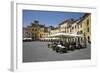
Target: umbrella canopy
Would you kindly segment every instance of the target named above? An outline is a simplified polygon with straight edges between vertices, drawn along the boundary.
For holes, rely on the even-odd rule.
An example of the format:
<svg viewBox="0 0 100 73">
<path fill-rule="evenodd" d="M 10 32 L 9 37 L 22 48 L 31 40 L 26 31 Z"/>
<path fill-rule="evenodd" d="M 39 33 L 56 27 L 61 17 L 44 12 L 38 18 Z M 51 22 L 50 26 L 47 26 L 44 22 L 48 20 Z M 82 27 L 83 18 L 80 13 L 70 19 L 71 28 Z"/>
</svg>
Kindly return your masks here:
<svg viewBox="0 0 100 73">
<path fill-rule="evenodd" d="M 66 33 L 59 33 L 51 35 L 48 37 L 71 37 L 71 35 Z"/>
<path fill-rule="evenodd" d="M 48 37 L 66 37 L 64 38 L 69 37 L 84 37 L 81 35 L 74 34 L 64 33 L 59 33 L 51 35 Z"/>
<path fill-rule="evenodd" d="M 53 38 L 55 37 L 51 38 L 50 37 L 48 38 L 42 38 L 45 40 L 56 40 L 60 38 Z"/>
<path fill-rule="evenodd" d="M 76 37 L 83 37 L 83 35 L 74 34 L 70 34 L 71 36 Z"/>
</svg>

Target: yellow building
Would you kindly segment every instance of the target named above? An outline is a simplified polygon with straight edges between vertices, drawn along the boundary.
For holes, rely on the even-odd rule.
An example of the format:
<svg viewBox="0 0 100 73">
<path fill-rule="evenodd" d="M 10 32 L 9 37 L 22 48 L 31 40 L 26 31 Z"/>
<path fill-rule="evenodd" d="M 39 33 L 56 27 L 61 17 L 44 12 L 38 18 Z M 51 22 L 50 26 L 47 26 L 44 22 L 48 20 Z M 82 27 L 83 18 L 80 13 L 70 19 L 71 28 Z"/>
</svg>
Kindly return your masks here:
<svg viewBox="0 0 100 73">
<path fill-rule="evenodd" d="M 47 30 L 45 26 L 45 25 L 38 24 L 40 23 L 38 21 L 34 21 L 32 24 L 31 22 L 30 31 L 32 35 L 32 39 L 35 40 L 41 40 L 39 39 L 44 38 L 45 32 L 47 32 Z"/>
<path fill-rule="evenodd" d="M 68 34 L 75 33 L 75 30 L 73 30 L 74 26 L 75 25 L 77 24 L 72 24 L 76 21 L 75 20 L 71 18 L 72 19 L 68 19 L 60 23 L 59 26 L 60 33 L 67 33 Z M 70 41 L 74 39 L 70 37 L 66 38 L 68 37 L 62 39 L 68 41 Z M 73 26 L 72 27 L 72 25 L 73 25 Z"/>
<path fill-rule="evenodd" d="M 71 38 L 71 37 L 66 39 L 69 41 L 78 41 L 82 42 L 82 41 L 86 40 L 86 43 L 90 43 L 91 41 L 91 14 L 87 13 L 85 13 L 79 20 L 69 19 L 64 21 L 59 24 L 59 29 L 58 27 L 59 32 L 58 31 L 54 30 L 51 30 L 51 34 L 54 34 L 58 32 L 58 34 L 60 32 L 61 33 L 66 33 L 80 35 L 84 37 L 78 37 L 77 39 L 75 38 Z"/>
<path fill-rule="evenodd" d="M 77 25 L 77 24 L 79 20 L 75 20 L 75 22 L 74 20 L 72 24 L 69 25 L 72 25 L 67 28 L 67 33 L 72 34 L 78 35 L 77 34 L 77 30 L 78 32 Z M 77 38 L 76 37 L 72 37 L 72 39 L 71 37 L 69 41 L 71 41 L 74 42 L 72 41 L 76 42 L 77 40 Z"/>
<path fill-rule="evenodd" d="M 48 32 L 44 32 L 43 38 L 48 38 L 49 37 L 49 33 Z"/>
<path fill-rule="evenodd" d="M 45 31 L 44 25 L 40 25 L 38 31 L 40 31 L 36 34 L 38 34 L 38 38 L 39 40 L 44 37 L 44 32 L 45 34 L 44 30 Z"/>
<path fill-rule="evenodd" d="M 80 19 L 79 23 L 78 21 L 77 30 L 78 28 L 77 34 L 83 34 L 83 35 L 85 38 L 87 43 L 91 43 L 91 14 L 87 13 Z"/>
<path fill-rule="evenodd" d="M 32 34 L 32 39 L 34 40 L 38 40 L 39 36 L 38 38 L 39 29 L 38 31 L 39 27 L 37 24 L 32 23 L 31 26 L 30 31 Z"/>
<path fill-rule="evenodd" d="M 66 33 L 67 29 L 68 21 L 66 20 L 62 22 L 59 24 L 59 32 L 64 33 Z"/>
<path fill-rule="evenodd" d="M 76 21 L 75 20 L 71 18 L 69 19 L 68 19 L 64 21 L 59 24 L 59 28 L 60 32 L 65 33 L 71 33 L 72 32 L 71 29 L 72 24 Z"/>
<path fill-rule="evenodd" d="M 60 32 L 60 29 L 57 27 L 55 28 L 50 31 L 50 35 L 56 34 Z"/>
<path fill-rule="evenodd" d="M 48 29 L 49 28 L 45 27 L 46 26 L 41 24 L 37 21 L 35 21 L 31 23 L 30 27 L 30 31 L 32 35 L 33 36 L 31 36 L 33 40 L 41 40 L 42 38 L 46 38 L 48 35 Z"/>
<path fill-rule="evenodd" d="M 47 37 L 48 38 L 49 33 L 47 27 L 43 26 L 41 26 L 39 30 L 39 40 L 44 39 L 44 41 Z"/>
</svg>

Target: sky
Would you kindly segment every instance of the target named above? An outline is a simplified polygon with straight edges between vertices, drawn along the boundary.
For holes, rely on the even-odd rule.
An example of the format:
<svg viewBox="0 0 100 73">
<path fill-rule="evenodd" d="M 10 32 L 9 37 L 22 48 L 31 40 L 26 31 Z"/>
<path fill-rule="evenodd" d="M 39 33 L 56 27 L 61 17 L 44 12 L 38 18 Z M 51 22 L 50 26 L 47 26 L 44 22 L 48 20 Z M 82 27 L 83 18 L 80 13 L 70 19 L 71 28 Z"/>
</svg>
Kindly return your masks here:
<svg viewBox="0 0 100 73">
<path fill-rule="evenodd" d="M 29 10 L 23 10 L 23 26 L 26 27 L 29 25 L 31 25 L 29 24 L 35 20 L 38 20 L 40 24 L 45 24 L 45 26 L 52 26 L 57 27 L 58 25 L 58 24 L 67 19 L 74 18 L 74 19 L 78 19 L 84 15 L 84 13 L 72 12 L 65 12 L 51 11 L 43 11 Z"/>
</svg>

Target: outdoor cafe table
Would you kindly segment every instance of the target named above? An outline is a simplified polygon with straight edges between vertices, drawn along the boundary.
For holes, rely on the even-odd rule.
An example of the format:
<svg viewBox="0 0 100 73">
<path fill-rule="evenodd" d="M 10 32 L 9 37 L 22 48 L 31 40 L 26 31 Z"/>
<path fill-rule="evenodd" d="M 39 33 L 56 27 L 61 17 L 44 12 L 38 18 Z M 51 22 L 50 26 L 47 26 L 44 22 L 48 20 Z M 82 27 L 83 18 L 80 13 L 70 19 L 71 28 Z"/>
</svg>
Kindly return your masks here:
<svg viewBox="0 0 100 73">
<path fill-rule="evenodd" d="M 65 47 L 61 45 L 57 45 L 57 47 L 61 48 L 65 48 Z"/>
</svg>

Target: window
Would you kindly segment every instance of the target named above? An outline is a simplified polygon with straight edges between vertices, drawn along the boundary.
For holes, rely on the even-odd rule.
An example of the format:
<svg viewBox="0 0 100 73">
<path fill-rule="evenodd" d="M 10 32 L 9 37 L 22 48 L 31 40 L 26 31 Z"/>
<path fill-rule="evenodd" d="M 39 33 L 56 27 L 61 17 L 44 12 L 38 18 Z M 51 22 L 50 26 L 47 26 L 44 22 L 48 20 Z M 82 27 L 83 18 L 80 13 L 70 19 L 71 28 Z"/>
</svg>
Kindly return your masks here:
<svg viewBox="0 0 100 73">
<path fill-rule="evenodd" d="M 79 25 L 77 27 L 79 30 Z"/>
<path fill-rule="evenodd" d="M 72 31 L 74 28 L 75 27 L 72 27 Z"/>
<path fill-rule="evenodd" d="M 28 34 L 28 32 L 25 33 Z"/>
<path fill-rule="evenodd" d="M 81 41 L 83 41 L 83 38 L 81 38 Z"/>
<path fill-rule="evenodd" d="M 34 30 L 37 31 L 37 29 Z"/>
<path fill-rule="evenodd" d="M 87 21 L 87 27 L 89 24 L 89 18 Z"/>
<path fill-rule="evenodd" d="M 87 32 L 89 32 L 89 26 L 87 29 Z"/>
<path fill-rule="evenodd" d="M 76 26 L 75 24 L 75 28 L 76 30 Z"/>
<path fill-rule="evenodd" d="M 71 28 L 70 31 L 71 33 Z"/>
<path fill-rule="evenodd" d="M 82 22 L 80 25 L 81 29 L 82 27 Z"/>
<path fill-rule="evenodd" d="M 69 30 L 67 28 L 67 33 L 69 33 Z"/>
<path fill-rule="evenodd" d="M 79 31 L 76 33 L 79 34 Z"/>
<path fill-rule="evenodd" d="M 34 29 L 31 30 L 34 31 Z"/>
<path fill-rule="evenodd" d="M 34 36 L 33 32 L 32 35 L 33 36 Z"/>
<path fill-rule="evenodd" d="M 81 34 L 84 32 L 81 30 L 80 33 Z"/>
</svg>

